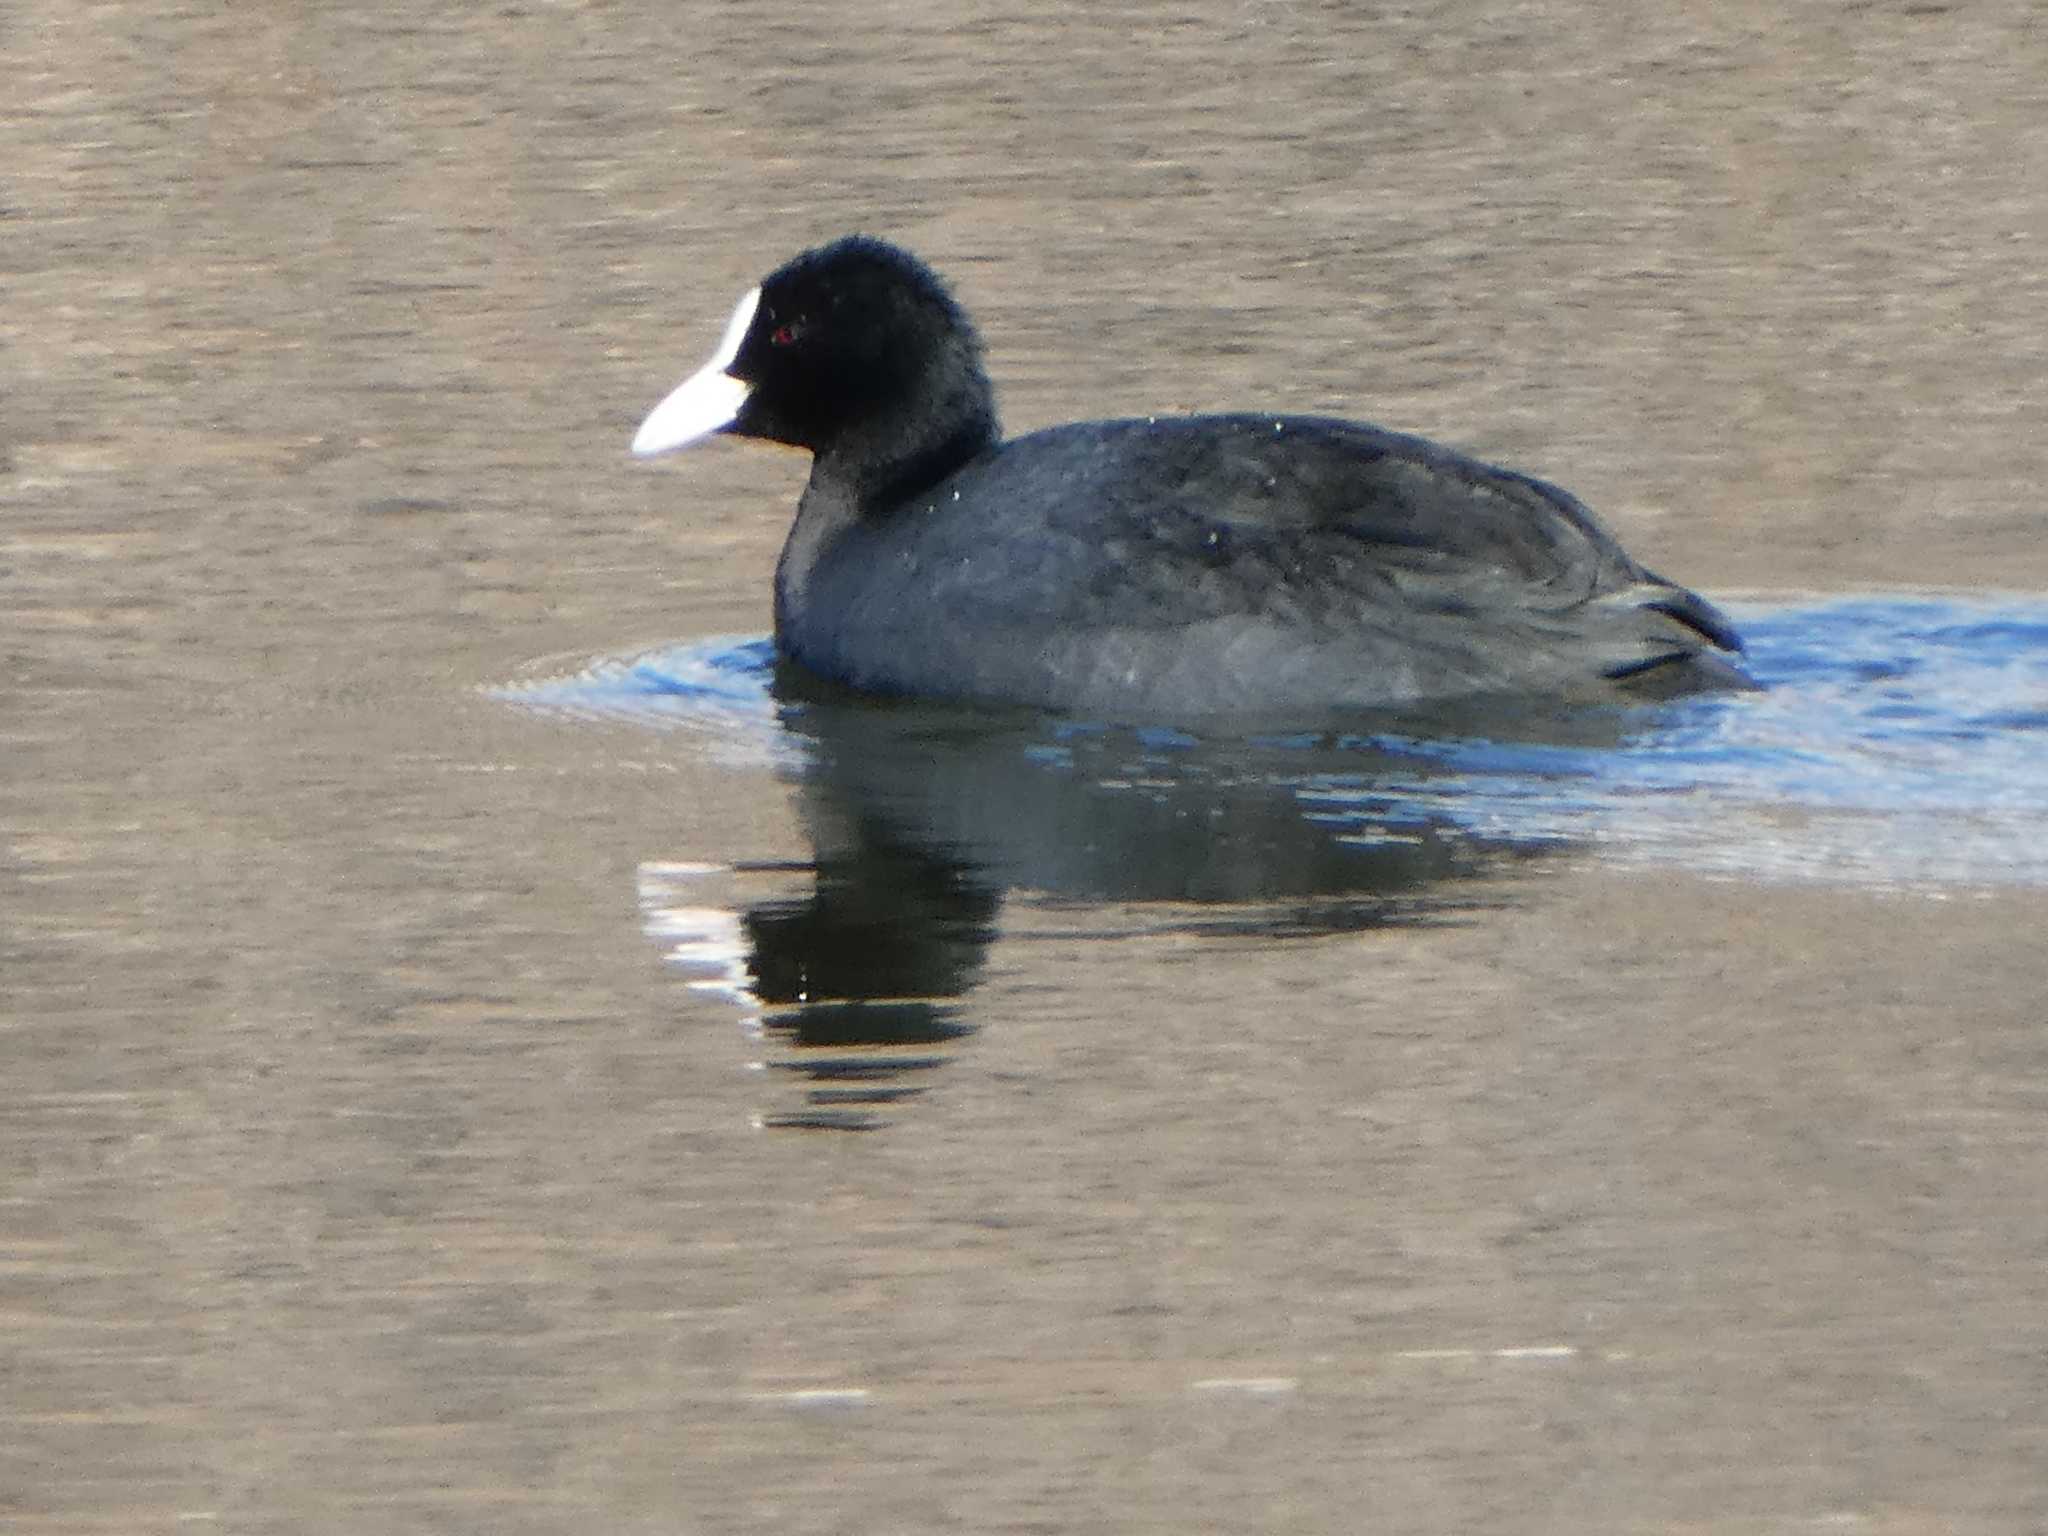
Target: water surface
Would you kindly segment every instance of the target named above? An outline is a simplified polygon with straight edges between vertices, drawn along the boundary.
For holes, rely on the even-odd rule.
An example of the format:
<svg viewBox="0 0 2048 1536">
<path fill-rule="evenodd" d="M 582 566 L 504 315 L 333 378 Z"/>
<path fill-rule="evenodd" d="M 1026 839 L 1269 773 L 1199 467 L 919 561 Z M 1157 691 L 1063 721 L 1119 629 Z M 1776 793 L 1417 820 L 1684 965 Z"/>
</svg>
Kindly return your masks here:
<svg viewBox="0 0 2048 1536">
<path fill-rule="evenodd" d="M 2048 49 L 2039 6 L 1184 3 L 1181 7 L 754 4 L 200 7 L 23 0 L 0 23 L 0 1523 L 11 1533 L 1112 1531 L 1994 1533 L 2048 1530 L 2039 1426 L 2048 1345 L 2040 627 L 2048 576 L 2048 429 L 2042 418 Z M 1008 425 L 1206 408 L 1336 412 L 1420 432 L 1569 485 L 1652 567 L 1737 606 L 1771 690 L 1565 741 L 1409 733 L 1234 743 L 1048 723 L 780 713 L 762 690 L 770 573 L 804 469 L 795 457 L 720 443 L 647 467 L 624 453 L 635 421 L 713 342 L 737 295 L 797 247 L 858 227 L 905 241 L 951 276 L 982 325 Z"/>
<path fill-rule="evenodd" d="M 1249 901 L 1298 889 L 1371 889 L 1384 880 L 1365 850 L 1454 841 L 1479 858 L 1487 849 L 1586 846 L 1604 857 L 1748 879 L 1816 878 L 1935 891 L 2048 882 L 2048 599 L 2034 596 L 1907 593 L 1736 604 L 1760 693 L 1699 696 L 1662 706 L 1448 723 L 1392 718 L 1246 736 L 892 706 L 777 704 L 768 641 L 705 641 L 599 660 L 578 671 L 497 688 L 498 698 L 542 712 L 632 723 L 697 739 L 712 760 L 796 779 L 812 798 L 851 797 L 914 828 L 919 841 L 959 851 L 1004 886 L 1096 899 Z"/>
<path fill-rule="evenodd" d="M 1651 707 L 1393 716 L 1257 734 L 1116 726 L 1037 713 L 856 701 L 778 700 L 771 642 L 710 640 L 613 657 L 490 690 L 500 701 L 553 718 L 655 731 L 667 750 L 794 786 L 810 857 L 798 863 L 647 860 L 636 880 L 646 930 L 695 988 L 731 1003 L 748 1034 L 777 1048 L 762 1065 L 805 1079 L 801 1108 L 764 1107 L 755 1120 L 774 1127 L 872 1130 L 888 1122 L 875 1108 L 922 1096 L 947 1044 L 974 1031 L 964 999 L 982 979 L 1004 902 L 1030 901 L 1105 939 L 1141 932 L 1300 938 L 1467 918 L 1513 898 L 1502 877 L 1559 859 L 1641 866 L 1745 883 L 1815 880 L 1938 898 L 2048 882 L 2048 600 L 1904 594 L 1740 605 L 1759 692 L 1697 696 Z"/>
</svg>

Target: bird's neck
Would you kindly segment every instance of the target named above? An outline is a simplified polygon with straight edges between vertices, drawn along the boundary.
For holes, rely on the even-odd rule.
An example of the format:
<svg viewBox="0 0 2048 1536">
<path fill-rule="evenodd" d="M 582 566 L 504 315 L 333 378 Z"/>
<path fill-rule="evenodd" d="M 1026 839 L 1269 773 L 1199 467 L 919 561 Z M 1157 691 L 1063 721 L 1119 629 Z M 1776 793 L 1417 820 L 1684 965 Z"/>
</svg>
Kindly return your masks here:
<svg viewBox="0 0 2048 1536">
<path fill-rule="evenodd" d="M 885 409 L 857 418 L 817 450 L 807 501 L 812 492 L 827 492 L 834 503 L 844 500 L 861 516 L 880 517 L 906 505 L 1000 441 L 1000 430 L 990 382 L 978 367 L 937 368 Z"/>
</svg>

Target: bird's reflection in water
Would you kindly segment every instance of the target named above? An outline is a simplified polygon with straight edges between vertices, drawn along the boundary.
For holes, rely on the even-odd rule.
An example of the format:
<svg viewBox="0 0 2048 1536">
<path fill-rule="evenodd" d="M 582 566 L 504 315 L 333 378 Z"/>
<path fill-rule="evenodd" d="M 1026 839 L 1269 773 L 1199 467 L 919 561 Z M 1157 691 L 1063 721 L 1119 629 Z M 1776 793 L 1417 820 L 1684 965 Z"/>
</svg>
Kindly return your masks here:
<svg viewBox="0 0 2048 1536">
<path fill-rule="evenodd" d="M 918 1095 L 924 1078 L 947 1059 L 940 1047 L 972 1031 L 957 1002 L 975 985 L 994 932 L 1002 895 L 964 864 L 877 842 L 842 850 L 819 849 L 808 892 L 757 901 L 741 917 L 749 948 L 749 969 L 766 1036 L 788 1050 L 770 1065 L 802 1078 L 805 1107 L 773 1117 L 775 1124 L 861 1129 L 876 1123 L 875 1106 Z"/>
<path fill-rule="evenodd" d="M 719 992 L 741 1008 L 767 1052 L 764 1068 L 800 1081 L 801 1108 L 762 1115 L 764 1125 L 863 1130 L 881 1123 L 877 1107 L 920 1095 L 926 1078 L 949 1059 L 944 1047 L 974 1030 L 959 1004 L 977 982 L 994 932 L 1002 894 L 964 866 L 877 844 L 855 851 L 823 852 L 809 865 L 644 865 L 640 873 L 641 902 L 649 930 L 702 988 Z"/>
<path fill-rule="evenodd" d="M 771 1056 L 763 1066 L 800 1080 L 801 1105 L 762 1117 L 769 1125 L 862 1130 L 883 1123 L 882 1107 L 920 1094 L 972 1025 L 961 1003 L 980 980 L 1004 900 L 1015 897 L 1074 914 L 1060 936 L 1106 937 L 1163 927 L 1246 936 L 1326 935 L 1462 917 L 1500 900 L 1500 884 L 1475 878 L 1565 847 L 1556 837 L 1519 838 L 1461 807 L 1455 773 L 1416 743 L 1419 734 L 1513 729 L 1582 744 L 1621 738 L 1621 716 L 1532 721 L 1404 720 L 1405 733 L 1358 730 L 1225 740 L 1063 724 L 1044 717 L 809 699 L 785 703 L 782 728 L 797 744 L 799 811 L 815 856 L 807 865 L 647 866 L 641 888 L 651 927 L 679 962 L 745 1006 Z"/>
</svg>

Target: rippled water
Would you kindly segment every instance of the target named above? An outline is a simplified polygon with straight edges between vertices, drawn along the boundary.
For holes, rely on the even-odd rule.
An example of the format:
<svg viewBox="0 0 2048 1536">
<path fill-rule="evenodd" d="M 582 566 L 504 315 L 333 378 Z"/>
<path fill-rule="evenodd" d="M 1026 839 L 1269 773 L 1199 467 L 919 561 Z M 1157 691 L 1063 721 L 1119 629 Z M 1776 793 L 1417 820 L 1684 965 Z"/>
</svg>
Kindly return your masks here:
<svg viewBox="0 0 2048 1536">
<path fill-rule="evenodd" d="M 2048 884 L 2048 600 L 1926 594 L 1736 604 L 1762 691 L 1567 715 L 1355 722 L 1351 728 L 1235 739 L 1005 712 L 859 702 L 779 702 L 767 640 L 713 640 L 608 658 L 492 690 L 502 701 L 599 728 L 627 724 L 666 734 L 668 751 L 746 776 L 792 780 L 813 858 L 799 863 L 750 860 L 746 848 L 702 848 L 700 861 L 643 860 L 636 890 L 645 931 L 694 989 L 734 1007 L 771 1079 L 757 1121 L 782 1128 L 868 1130 L 889 1123 L 888 1108 L 923 1096 L 975 1026 L 963 1000 L 980 984 L 1007 903 L 1048 907 L 1096 942 L 1140 932 L 1297 938 L 1457 920 L 1501 901 L 1500 875 L 1565 857 L 1760 881 L 1819 882 L 1943 894 Z"/>
<path fill-rule="evenodd" d="M 1357 732 L 1227 742 L 1061 721 L 913 710 L 777 705 L 767 641 L 712 641 L 599 660 L 583 670 L 499 690 L 526 707 L 684 732 L 719 762 L 820 780 L 917 830 L 928 844 L 957 849 L 1004 884 L 1056 894 L 1191 899 L 1377 889 L 1423 845 L 1478 863 L 1481 854 L 1581 845 L 1606 858 L 1733 876 L 1941 888 L 2048 883 L 2048 599 L 1910 593 L 1736 605 L 1763 693 L 1695 698 L 1631 713 L 1525 723 L 1511 734 L 1424 734 L 1401 722 Z M 1079 816 L 1088 826 L 1084 857 L 1069 836 Z"/>
<path fill-rule="evenodd" d="M 2048 579 L 2041 341 L 2048 332 L 2048 32 L 2029 0 L 1747 6 L 1196 0 L 1177 6 L 895 3 L 197 6 L 19 0 L 0 20 L 0 1308 L 0 1525 L 12 1536 L 345 1532 L 348 1536 L 1221 1530 L 2039 1536 L 2048 1291 L 2048 881 L 2041 880 L 2040 620 Z M 946 271 L 981 323 L 1010 429 L 1105 415 L 1265 407 L 1375 418 L 1569 485 L 1647 562 L 1703 591 L 1776 593 L 1741 610 L 1770 692 L 1509 739 L 1447 728 L 1243 743 L 916 710 L 783 708 L 757 636 L 802 465 L 729 443 L 647 467 L 624 454 L 634 421 L 712 343 L 736 296 L 795 248 L 857 228 L 901 239 Z M 755 1119 L 878 1134 L 756 1134 Z M 516 676 L 533 711 L 476 694 Z"/>
</svg>

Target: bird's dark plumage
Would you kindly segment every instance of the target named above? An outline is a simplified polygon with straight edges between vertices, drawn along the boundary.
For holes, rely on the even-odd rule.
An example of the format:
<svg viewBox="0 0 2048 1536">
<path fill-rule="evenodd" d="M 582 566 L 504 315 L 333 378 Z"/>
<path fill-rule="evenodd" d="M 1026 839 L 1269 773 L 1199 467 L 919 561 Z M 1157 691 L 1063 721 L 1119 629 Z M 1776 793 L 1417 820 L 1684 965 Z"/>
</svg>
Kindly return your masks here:
<svg viewBox="0 0 2048 1536">
<path fill-rule="evenodd" d="M 1735 630 L 1710 603 L 1638 566 L 1579 501 L 1553 485 L 1384 428 L 1329 418 L 1246 414 L 1076 423 L 1002 441 L 978 336 L 943 284 L 913 256 L 858 236 L 800 255 L 742 300 L 719 356 L 655 408 L 634 447 L 654 453 L 718 430 L 809 448 L 815 464 L 776 575 L 776 639 L 783 656 L 820 677 L 870 693 L 1025 704 L 1127 720 L 1297 716 L 1479 696 L 1580 696 L 1746 684 Z"/>
</svg>

